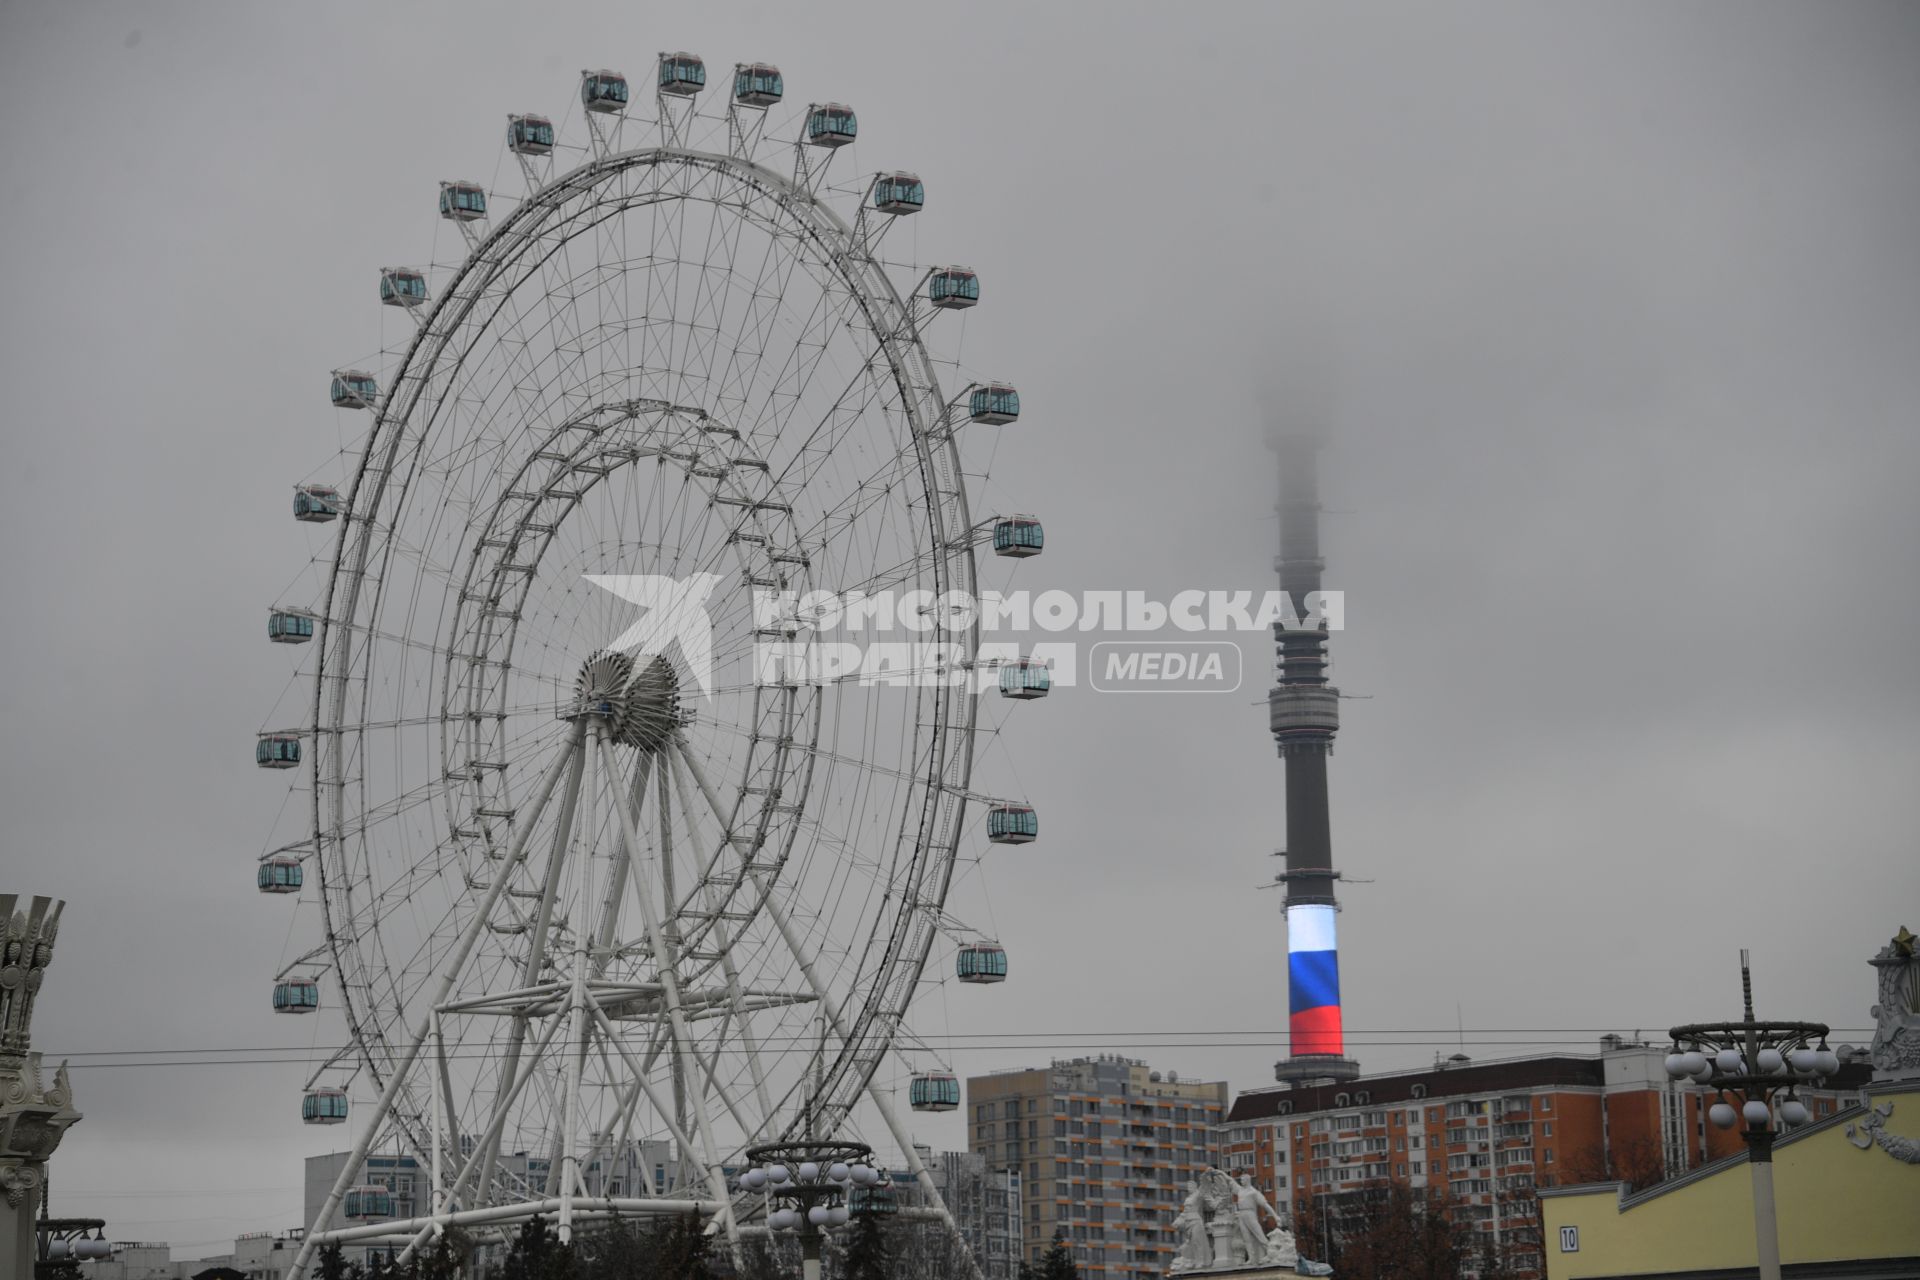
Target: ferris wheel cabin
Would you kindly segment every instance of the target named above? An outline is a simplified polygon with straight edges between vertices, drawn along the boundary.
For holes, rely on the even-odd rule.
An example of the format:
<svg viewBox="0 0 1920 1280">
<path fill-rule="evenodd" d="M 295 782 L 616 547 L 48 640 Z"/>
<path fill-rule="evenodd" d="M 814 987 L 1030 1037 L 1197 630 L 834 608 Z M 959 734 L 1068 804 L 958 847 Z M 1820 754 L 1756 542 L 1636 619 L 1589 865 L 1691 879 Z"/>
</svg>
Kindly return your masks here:
<svg viewBox="0 0 1920 1280">
<path fill-rule="evenodd" d="M 1026 558 L 1041 554 L 1044 547 L 1044 531 L 1041 522 L 1030 514 L 998 518 L 994 525 L 992 538 L 995 554 L 1013 558 Z"/>
<path fill-rule="evenodd" d="M 301 745 L 299 735 L 290 733 L 265 733 L 258 736 L 256 747 L 256 762 L 259 767 L 271 769 L 284 769 L 296 767 L 301 761 Z"/>
<path fill-rule="evenodd" d="M 328 1087 L 322 1087 L 306 1091 L 302 1096 L 301 1115 L 303 1123 L 313 1125 L 332 1125 L 344 1123 L 348 1114 L 348 1096 L 344 1090 Z"/>
<path fill-rule="evenodd" d="M 826 103 L 810 105 L 806 126 L 806 140 L 810 145 L 827 148 L 837 148 L 853 142 L 857 136 L 857 119 L 852 108 L 843 104 Z"/>
<path fill-rule="evenodd" d="M 1004 982 L 1008 975 L 1007 953 L 997 942 L 986 941 L 964 945 L 957 954 L 956 975 L 960 982 L 973 984 L 994 984 Z"/>
<path fill-rule="evenodd" d="M 373 407 L 378 397 L 377 383 L 372 374 L 357 370 L 335 370 L 330 385 L 330 396 L 332 404 L 337 408 L 352 409 L 368 409 Z"/>
<path fill-rule="evenodd" d="M 764 108 L 777 104 L 783 98 L 783 78 L 777 66 L 763 63 L 735 64 L 734 101 L 741 106 Z"/>
<path fill-rule="evenodd" d="M 960 1104 L 960 1086 L 956 1076 L 946 1072 L 914 1074 L 910 1083 L 910 1105 L 913 1110 L 925 1112 L 945 1112 L 955 1110 Z"/>
<path fill-rule="evenodd" d="M 343 1216 L 351 1220 L 370 1221 L 392 1218 L 394 1212 L 393 1197 L 389 1187 L 377 1184 L 370 1184 L 349 1189 L 344 1197 Z"/>
<path fill-rule="evenodd" d="M 257 872 L 257 887 L 262 894 L 287 894 L 298 893 L 303 886 L 303 866 L 299 859 L 284 855 L 277 855 L 261 860 Z"/>
<path fill-rule="evenodd" d="M 338 491 L 330 486 L 316 485 L 300 485 L 295 487 L 293 503 L 293 513 L 296 520 L 304 522 L 330 522 L 340 514 L 341 500 Z"/>
<path fill-rule="evenodd" d="M 310 641 L 314 634 L 315 615 L 301 610 L 270 610 L 268 622 L 268 636 L 271 642 L 282 644 L 303 644 Z"/>
<path fill-rule="evenodd" d="M 539 156 L 550 154 L 555 146 L 554 128 L 549 118 L 537 115 L 510 115 L 507 133 L 508 149 L 515 154 Z"/>
<path fill-rule="evenodd" d="M 978 275 L 970 269 L 955 266 L 938 269 L 929 277 L 927 295 L 931 306 L 943 309 L 964 309 L 976 305 L 980 298 Z"/>
<path fill-rule="evenodd" d="M 380 299 L 382 304 L 412 308 L 424 304 L 427 300 L 427 288 L 424 273 L 414 268 L 382 268 L 380 274 Z"/>
<path fill-rule="evenodd" d="M 1013 385 L 992 383 L 974 387 L 969 395 L 969 416 L 973 422 L 991 425 L 1005 424 L 1017 420 L 1020 412 L 1019 395 Z"/>
<path fill-rule="evenodd" d="M 886 1183 L 872 1187 L 856 1188 L 849 1192 L 847 1208 L 851 1215 L 871 1214 L 876 1215 L 892 1215 L 899 1211 L 892 1187 Z"/>
<path fill-rule="evenodd" d="M 673 96 L 691 96 L 699 93 L 706 85 L 706 68 L 703 60 L 696 55 L 684 52 L 658 54 L 657 86 L 660 93 Z"/>
<path fill-rule="evenodd" d="M 309 1014 L 319 1009 L 319 987 L 315 980 L 303 978 L 292 978 L 278 981 L 274 985 L 272 998 L 273 1008 L 276 1013 L 291 1014 Z"/>
<path fill-rule="evenodd" d="M 1037 838 L 1038 831 L 1037 814 L 1033 807 L 1016 805 L 997 805 L 988 810 L 988 840 L 997 844 L 1022 844 L 1031 842 Z"/>
<path fill-rule="evenodd" d="M 487 214 L 487 200 L 485 190 L 480 184 L 466 181 L 442 181 L 440 185 L 439 210 L 442 217 L 457 222 L 471 222 L 484 219 Z"/>
<path fill-rule="evenodd" d="M 872 188 L 872 204 L 876 211 L 896 215 L 917 213 L 924 205 L 924 185 L 918 176 L 907 172 L 877 175 Z"/>
<path fill-rule="evenodd" d="M 998 686 L 1001 696 L 1011 699 L 1029 700 L 1047 697 L 1050 691 L 1050 673 L 1045 664 L 1033 659 L 1023 658 L 999 668 Z"/>
<path fill-rule="evenodd" d="M 603 70 L 582 72 L 580 94 L 583 107 L 590 112 L 603 113 L 617 113 L 625 109 L 629 99 L 629 87 L 626 78 L 617 71 Z"/>
</svg>

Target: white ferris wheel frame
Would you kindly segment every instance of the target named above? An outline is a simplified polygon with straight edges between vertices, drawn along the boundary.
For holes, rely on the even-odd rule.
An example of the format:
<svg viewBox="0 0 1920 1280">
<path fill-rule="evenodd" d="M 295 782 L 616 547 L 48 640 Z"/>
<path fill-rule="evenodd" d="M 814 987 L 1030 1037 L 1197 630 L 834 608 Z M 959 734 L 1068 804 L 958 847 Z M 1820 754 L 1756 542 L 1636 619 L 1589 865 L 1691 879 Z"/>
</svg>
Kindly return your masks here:
<svg viewBox="0 0 1920 1280">
<path fill-rule="evenodd" d="M 977 594 L 976 552 L 992 524 L 973 524 L 955 434 L 967 415 L 946 399 L 920 330 L 932 313 L 916 291 L 903 300 L 875 252 L 888 220 L 862 212 L 850 225 L 819 194 L 831 150 L 816 164 L 798 142 L 791 178 L 756 162 L 766 112 L 730 105 L 725 153 L 684 146 L 695 117 L 660 99 L 661 145 L 617 151 L 618 128 L 589 116 L 592 158 L 556 179 L 519 154 L 530 195 L 487 233 L 457 221 L 471 252 L 439 298 L 411 313 L 419 325 L 375 417 L 348 494 L 317 633 L 311 757 L 312 846 L 332 963 L 341 982 L 353 1042 L 381 1097 L 293 1263 L 298 1276 L 320 1242 L 405 1239 L 409 1252 L 449 1226 L 498 1227 L 552 1212 L 562 1228 L 618 1214 L 701 1211 L 737 1239 L 753 1198 L 727 1188 L 710 1102 L 753 1136 L 830 1135 L 864 1097 L 877 1111 L 949 1229 L 954 1225 L 876 1073 L 897 1038 L 937 933 L 952 931 L 945 903 L 969 799 L 979 698 L 968 681 L 930 686 L 926 752 L 900 770 L 918 801 L 912 860 L 874 993 L 856 1008 L 818 972 L 817 954 L 783 902 L 780 854 L 768 857 L 769 822 L 710 780 L 681 728 L 640 760 L 629 802 L 616 800 L 618 850 L 609 860 L 605 914 L 594 943 L 575 929 L 566 982 L 538 981 L 553 962 L 546 918 L 585 778 L 596 773 L 617 796 L 624 777 L 607 723 L 577 713 L 530 796 L 515 800 L 505 743 L 486 741 L 487 708 L 490 643 L 511 653 L 518 621 L 498 587 L 502 575 L 538 571 L 522 562 L 526 529 L 565 518 L 564 476 L 607 476 L 622 460 L 592 453 L 601 420 L 642 421 L 695 442 L 680 463 L 713 482 L 709 501 L 738 511 L 743 539 L 805 579 L 808 545 L 769 465 L 748 458 L 749 442 L 701 408 L 643 397 L 589 404 L 551 428 L 488 519 L 512 518 L 516 534 L 476 542 L 441 650 L 443 700 L 464 691 L 465 708 L 441 707 L 442 756 L 467 762 L 440 792 L 454 837 L 483 845 L 498 871 L 486 885 L 467 878 L 474 905 L 458 938 L 435 958 L 436 996 L 405 1025 L 381 1018 L 358 949 L 368 920 L 354 918 L 352 857 L 366 857 L 367 805 L 348 816 L 356 787 L 349 740 L 369 730 L 366 680 L 356 689 L 356 658 L 381 638 L 381 587 L 418 451 L 439 409 L 442 361 L 488 306 L 500 307 L 561 220 L 582 221 L 563 241 L 646 203 L 631 189 L 611 200 L 593 199 L 617 178 L 645 174 L 650 201 L 687 200 L 700 179 L 729 184 L 731 212 L 812 251 L 797 263 L 842 290 L 876 343 L 861 372 L 882 371 L 897 393 L 924 499 L 925 540 L 898 577 L 928 572 L 937 590 Z M 571 1136 L 582 1066 L 594 1048 L 612 1071 L 611 1049 L 632 1081 L 628 1112 L 644 1098 L 707 1186 L 705 1199 L 590 1195 L 579 1170 L 601 1150 L 566 1143 L 542 1190 L 502 1205 L 492 1184 L 502 1125 L 564 1029 L 568 1057 L 562 1133 Z M 746 991 L 731 958 L 732 895 L 662 916 L 644 876 L 633 876 L 649 792 L 666 846 L 674 813 L 703 812 L 724 834 L 706 867 L 736 857 L 733 884 L 771 924 L 802 982 L 795 991 Z M 704 1058 L 690 1022 L 781 1000 L 816 1003 L 822 1043 L 804 1104 L 770 1098 L 746 1016 L 738 1028 L 753 1071 L 755 1122 L 717 1080 L 718 1045 Z M 530 839 L 558 792 L 556 837 L 521 981 L 480 997 L 450 998 L 476 946 L 514 896 L 513 875 L 537 858 Z M 486 1014 L 506 1017 L 515 1029 L 489 1124 L 462 1160 L 447 1128 L 455 1109 L 444 1021 Z M 323 1231 L 376 1141 L 391 1133 L 431 1169 L 431 1212 L 423 1218 Z M 605 978 L 605 953 L 629 888 L 653 955 L 667 957 L 651 986 Z M 654 1039 L 637 1055 L 613 1019 L 640 1006 L 654 1009 Z M 675 959 L 689 920 L 713 938 L 702 968 Z M 659 1097 L 649 1079 L 661 1053 L 671 1060 L 675 1099 Z M 978 619 L 951 635 L 969 659 L 979 650 Z M 771 685 L 770 701 L 797 702 L 793 687 Z M 529 1050 L 524 1033 L 541 1016 L 549 1025 Z M 549 466 L 545 478 L 528 476 L 535 457 Z"/>
</svg>

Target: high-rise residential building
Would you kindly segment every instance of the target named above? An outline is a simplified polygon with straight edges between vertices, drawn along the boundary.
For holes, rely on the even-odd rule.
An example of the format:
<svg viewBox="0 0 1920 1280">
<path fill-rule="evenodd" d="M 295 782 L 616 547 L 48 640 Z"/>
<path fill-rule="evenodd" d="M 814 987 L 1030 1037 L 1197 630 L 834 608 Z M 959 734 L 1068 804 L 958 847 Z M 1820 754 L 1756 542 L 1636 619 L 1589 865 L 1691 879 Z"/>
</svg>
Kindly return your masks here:
<svg viewBox="0 0 1920 1280">
<path fill-rule="evenodd" d="M 1022 1174 L 1018 1167 L 992 1165 L 980 1152 L 935 1152 L 928 1146 L 917 1146 L 917 1153 L 951 1215 L 968 1249 L 987 1280 L 1016 1280 L 1022 1253 Z M 898 1203 L 926 1205 L 928 1199 L 918 1187 L 918 1176 L 905 1170 L 892 1170 L 889 1181 Z"/>
<path fill-rule="evenodd" d="M 1158 1280 L 1172 1263 L 1177 1243 L 1172 1224 L 1192 1180 L 1218 1160 L 1218 1127 L 1228 1111 L 1227 1083 L 1183 1080 L 1175 1072 L 1160 1073 L 1139 1060 L 1106 1055 L 1054 1061 L 1049 1067 L 1000 1072 L 966 1081 L 971 1148 L 993 1169 L 1016 1169 L 1022 1176 L 1021 1256 L 1036 1262 L 1058 1232 L 1069 1243 L 1083 1276 Z"/>
<path fill-rule="evenodd" d="M 1379 1074 L 1318 1086 L 1262 1089 L 1238 1095 L 1222 1129 L 1221 1150 L 1229 1173 L 1246 1172 L 1274 1205 L 1288 1210 L 1305 1256 L 1326 1256 L 1326 1238 L 1370 1195 L 1392 1185 L 1445 1193 L 1454 1218 L 1523 1273 L 1542 1270 L 1536 1188 L 1607 1179 L 1642 1180 L 1669 1177 L 1741 1148 L 1740 1137 L 1707 1123 L 1712 1092 L 1691 1082 L 1674 1083 L 1664 1068 L 1665 1049 L 1608 1036 L 1594 1055 L 1558 1054 L 1474 1062 L 1458 1054 L 1430 1069 Z M 1823 1088 L 1798 1090 L 1816 1121 L 1845 1107 L 1868 1077 L 1867 1067 L 1850 1061 Z"/>
</svg>

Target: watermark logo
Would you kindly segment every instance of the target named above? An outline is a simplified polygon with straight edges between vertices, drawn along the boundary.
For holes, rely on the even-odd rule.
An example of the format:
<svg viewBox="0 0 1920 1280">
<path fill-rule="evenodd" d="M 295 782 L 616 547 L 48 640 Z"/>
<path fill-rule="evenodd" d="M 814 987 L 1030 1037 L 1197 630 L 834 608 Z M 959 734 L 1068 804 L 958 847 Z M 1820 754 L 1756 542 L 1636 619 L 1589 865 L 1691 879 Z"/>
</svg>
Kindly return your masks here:
<svg viewBox="0 0 1920 1280">
<path fill-rule="evenodd" d="M 1241 686 L 1242 654 L 1238 644 L 1231 641 L 1172 642 L 1156 641 L 1105 641 L 1092 645 L 1088 672 L 1090 687 L 1101 692 L 1165 693 L 1170 692 L 1233 692 Z"/>
<path fill-rule="evenodd" d="M 981 637 L 994 632 L 1123 633 L 1128 640 L 1094 640 L 1084 658 L 1090 687 L 1102 692 L 1233 692 L 1243 685 L 1244 657 L 1238 642 L 1219 635 L 1257 631 L 1312 641 L 1345 626 L 1344 592 L 1306 592 L 1299 601 L 1282 591 L 1189 590 L 1176 593 L 1164 602 L 1137 591 L 981 593 L 910 591 L 794 592 L 755 587 L 752 597 L 752 678 L 757 685 L 970 686 L 978 693 L 997 687 L 1010 696 L 1031 696 L 1080 683 L 1081 644 L 1060 638 L 1027 645 Z M 642 616 L 608 647 L 645 658 L 676 642 L 700 690 L 710 696 L 714 625 L 704 605 L 722 577 L 704 572 L 682 579 L 659 576 L 586 575 L 589 581 L 643 608 Z"/>
<path fill-rule="evenodd" d="M 642 616 L 606 647 L 615 651 L 634 654 L 637 662 L 664 652 L 669 644 L 677 642 L 684 665 L 703 695 L 711 698 L 713 623 L 704 605 L 722 576 L 710 573 L 697 573 L 685 578 L 650 575 L 584 575 L 588 581 L 642 608 Z"/>
</svg>

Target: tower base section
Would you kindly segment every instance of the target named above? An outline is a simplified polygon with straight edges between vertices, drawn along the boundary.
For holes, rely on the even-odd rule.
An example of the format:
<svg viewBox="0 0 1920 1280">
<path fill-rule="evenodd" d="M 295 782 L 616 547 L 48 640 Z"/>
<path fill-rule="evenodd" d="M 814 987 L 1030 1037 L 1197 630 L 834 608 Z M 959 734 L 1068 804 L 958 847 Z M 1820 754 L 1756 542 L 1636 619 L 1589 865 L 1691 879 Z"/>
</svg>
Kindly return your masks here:
<svg viewBox="0 0 1920 1280">
<path fill-rule="evenodd" d="M 1360 1065 L 1355 1061 L 1338 1055 L 1318 1054 L 1303 1054 L 1289 1057 L 1276 1062 L 1274 1070 L 1276 1081 L 1291 1088 L 1302 1088 L 1320 1085 L 1344 1083 L 1358 1078 L 1361 1073 Z"/>
</svg>

